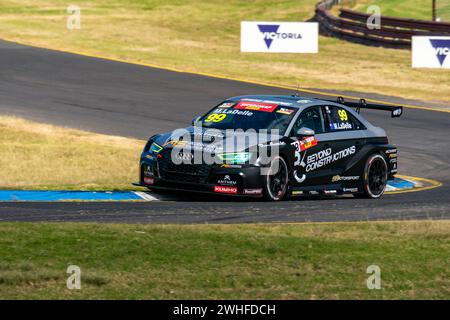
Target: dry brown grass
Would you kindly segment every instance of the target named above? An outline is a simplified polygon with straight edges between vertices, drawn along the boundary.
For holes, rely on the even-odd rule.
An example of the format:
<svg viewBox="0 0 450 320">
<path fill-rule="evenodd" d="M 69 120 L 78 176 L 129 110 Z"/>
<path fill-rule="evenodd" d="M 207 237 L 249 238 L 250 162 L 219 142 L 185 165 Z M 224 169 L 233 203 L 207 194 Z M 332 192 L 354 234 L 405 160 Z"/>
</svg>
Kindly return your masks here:
<svg viewBox="0 0 450 320">
<path fill-rule="evenodd" d="M 37 123 L 13 117 L 0 116 L 0 188 L 53 189 L 131 189 L 131 183 L 137 180 L 138 174 L 138 163 L 140 152 L 145 142 L 128 138 L 96 134 L 44 124 Z"/>
<path fill-rule="evenodd" d="M 240 53 L 239 48 L 240 20 L 304 21 L 311 17 L 316 0 L 304 0 L 270 1 L 264 0 L 224 2 L 216 0 L 212 1 L 190 0 L 183 1 L 137 0 L 132 1 L 114 0 L 77 1 L 82 11 L 82 30 L 69 31 L 65 28 L 66 16 L 65 10 L 70 1 L 42 0 L 7 0 L 0 3 L 0 36 L 27 43 L 50 48 L 83 52 L 136 62 L 155 64 L 184 69 L 195 72 L 204 72 L 296 87 L 299 83 L 303 87 L 340 89 L 393 95 L 430 101 L 449 102 L 450 73 L 446 70 L 411 69 L 411 51 L 375 48 L 350 43 L 331 38 L 320 37 L 320 54 L 262 54 Z"/>
</svg>

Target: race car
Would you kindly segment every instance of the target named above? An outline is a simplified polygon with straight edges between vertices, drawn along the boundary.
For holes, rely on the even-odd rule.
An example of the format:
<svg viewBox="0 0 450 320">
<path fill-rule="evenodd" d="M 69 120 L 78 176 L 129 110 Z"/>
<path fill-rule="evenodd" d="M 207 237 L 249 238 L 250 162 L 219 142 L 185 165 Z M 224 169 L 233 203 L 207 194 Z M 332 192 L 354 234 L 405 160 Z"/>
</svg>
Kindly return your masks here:
<svg viewBox="0 0 450 320">
<path fill-rule="evenodd" d="M 380 198 L 385 191 L 388 178 L 397 173 L 397 147 L 390 144 L 384 130 L 369 123 L 360 113 L 361 109 L 390 111 L 393 118 L 403 115 L 403 107 L 368 103 L 363 98 L 358 102 L 346 102 L 341 96 L 336 101 L 308 98 L 298 96 L 250 95 L 230 98 L 219 103 L 202 116 L 194 118 L 190 127 L 155 135 L 148 140 L 140 159 L 140 176 L 137 185 L 157 190 L 162 189 L 253 197 L 263 197 L 271 201 L 279 201 L 289 197 L 305 195 L 327 195 L 352 194 L 358 197 Z"/>
</svg>

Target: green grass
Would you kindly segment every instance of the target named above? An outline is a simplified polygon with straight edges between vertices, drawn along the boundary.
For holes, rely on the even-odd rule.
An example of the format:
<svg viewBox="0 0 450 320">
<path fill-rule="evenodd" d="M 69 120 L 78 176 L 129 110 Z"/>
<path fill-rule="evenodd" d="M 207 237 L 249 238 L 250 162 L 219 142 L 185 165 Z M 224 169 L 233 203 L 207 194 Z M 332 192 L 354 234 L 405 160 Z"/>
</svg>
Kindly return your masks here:
<svg viewBox="0 0 450 320">
<path fill-rule="evenodd" d="M 381 9 L 381 14 L 387 16 L 399 17 L 408 18 L 428 20 L 432 20 L 432 11 L 431 0 L 364 0 L 358 2 L 354 9 L 362 11 L 366 11 L 367 7 L 371 5 L 378 5 Z"/>
<path fill-rule="evenodd" d="M 421 222 L 267 225 L 145 225 L 52 224 L 0 223 L 0 299 L 26 298 L 53 299 L 103 298 L 152 299 L 199 299 L 208 298 L 243 299 L 343 299 L 347 298 L 364 299 L 412 299 L 450 299 L 450 293 L 450 221 Z M 366 286 L 366 268 L 374 264 L 381 268 L 382 290 L 368 290 Z M 68 265 L 78 265 L 81 269 L 81 290 L 67 290 L 66 285 Z"/>
<path fill-rule="evenodd" d="M 253 0 L 213 1 L 191 0 L 99 0 L 93 1 L 81 0 L 76 2 L 82 11 L 81 30 L 66 30 L 66 7 L 73 1 L 53 0 L 5 0 L 0 3 L 0 37 L 49 48 L 78 51 L 136 62 L 154 64 L 196 72 L 203 72 L 289 86 L 294 89 L 299 85 L 304 88 L 321 88 L 370 92 L 440 102 L 449 102 L 450 73 L 446 70 L 411 69 L 411 51 L 374 48 L 326 37 L 320 37 L 320 54 L 257 54 L 240 52 L 240 20 L 305 21 L 313 16 L 314 6 L 318 0 Z M 426 14 L 415 7 L 404 11 Z"/>
<path fill-rule="evenodd" d="M 381 9 L 382 15 L 397 17 L 425 20 L 432 20 L 432 1 L 430 0 L 360 0 L 355 8 L 360 10 L 365 11 L 369 5 L 378 5 Z M 442 21 L 450 21 L 450 2 L 447 0 L 437 0 L 437 16 L 441 17 Z"/>
</svg>

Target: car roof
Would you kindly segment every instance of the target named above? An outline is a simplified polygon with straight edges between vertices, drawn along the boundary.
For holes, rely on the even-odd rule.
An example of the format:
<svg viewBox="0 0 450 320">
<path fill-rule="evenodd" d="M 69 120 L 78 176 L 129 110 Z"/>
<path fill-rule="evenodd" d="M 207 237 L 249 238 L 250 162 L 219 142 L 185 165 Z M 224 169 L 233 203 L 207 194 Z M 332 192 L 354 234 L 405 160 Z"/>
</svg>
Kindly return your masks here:
<svg viewBox="0 0 450 320">
<path fill-rule="evenodd" d="M 321 103 L 329 102 L 314 98 L 305 97 L 292 95 L 293 96 L 273 95 L 245 95 L 233 97 L 226 100 L 235 101 L 239 101 L 243 100 L 245 101 L 266 102 L 268 103 L 273 102 L 278 103 L 281 105 L 292 107 L 296 107 L 298 108 L 311 105 L 315 105 Z"/>
<path fill-rule="evenodd" d="M 361 115 L 349 107 L 340 103 L 331 101 L 293 95 L 289 96 L 277 95 L 244 95 L 242 96 L 238 96 L 227 99 L 229 101 L 237 102 L 242 100 L 263 102 L 270 103 L 278 103 L 283 106 L 294 107 L 300 109 L 304 109 L 313 106 L 322 105 L 337 106 L 345 109 L 351 113 L 355 117 L 365 125 L 366 127 L 377 135 L 385 136 L 384 130 L 380 128 L 374 126 Z"/>
</svg>

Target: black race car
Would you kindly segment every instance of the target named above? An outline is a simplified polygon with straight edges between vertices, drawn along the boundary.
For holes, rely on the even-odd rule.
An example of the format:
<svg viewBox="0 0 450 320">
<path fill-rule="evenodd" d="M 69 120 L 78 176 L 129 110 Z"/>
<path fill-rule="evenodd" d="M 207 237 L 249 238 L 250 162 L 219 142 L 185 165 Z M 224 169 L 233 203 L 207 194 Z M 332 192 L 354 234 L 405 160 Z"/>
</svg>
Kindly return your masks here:
<svg viewBox="0 0 450 320">
<path fill-rule="evenodd" d="M 397 106 L 366 104 L 363 99 L 359 102 L 346 102 L 340 97 L 337 102 L 293 96 L 258 96 L 233 97 L 220 103 L 204 115 L 193 120 L 192 126 L 172 132 L 152 136 L 143 150 L 140 161 L 140 182 L 135 184 L 153 189 L 172 189 L 219 194 L 264 197 L 270 200 L 282 200 L 288 196 L 349 193 L 370 198 L 380 198 L 384 193 L 388 178 L 397 172 L 397 148 L 389 143 L 384 130 L 371 124 L 360 115 L 360 109 L 365 108 L 390 111 L 393 118 L 401 116 L 404 108 Z"/>
</svg>

